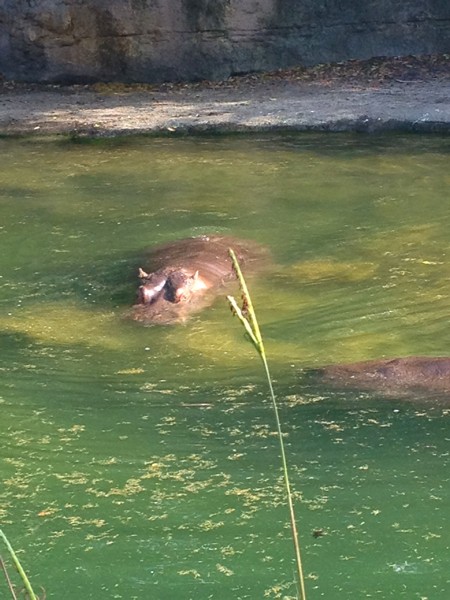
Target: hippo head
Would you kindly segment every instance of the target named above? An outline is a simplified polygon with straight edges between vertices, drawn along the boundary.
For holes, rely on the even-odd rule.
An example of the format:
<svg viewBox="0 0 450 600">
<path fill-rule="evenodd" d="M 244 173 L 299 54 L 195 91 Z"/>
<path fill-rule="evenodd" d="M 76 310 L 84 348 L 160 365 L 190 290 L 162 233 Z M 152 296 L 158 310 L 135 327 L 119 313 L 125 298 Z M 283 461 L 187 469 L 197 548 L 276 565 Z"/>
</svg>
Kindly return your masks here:
<svg viewBox="0 0 450 600">
<path fill-rule="evenodd" d="M 141 304 L 151 304 L 162 299 L 168 302 L 175 304 L 182 302 L 188 302 L 191 298 L 192 294 L 201 290 L 208 288 L 199 275 L 197 270 L 193 275 L 187 273 L 184 269 L 177 269 L 169 271 L 162 270 L 149 274 L 139 268 L 139 276 L 142 282 L 138 292 L 138 302 Z"/>
</svg>

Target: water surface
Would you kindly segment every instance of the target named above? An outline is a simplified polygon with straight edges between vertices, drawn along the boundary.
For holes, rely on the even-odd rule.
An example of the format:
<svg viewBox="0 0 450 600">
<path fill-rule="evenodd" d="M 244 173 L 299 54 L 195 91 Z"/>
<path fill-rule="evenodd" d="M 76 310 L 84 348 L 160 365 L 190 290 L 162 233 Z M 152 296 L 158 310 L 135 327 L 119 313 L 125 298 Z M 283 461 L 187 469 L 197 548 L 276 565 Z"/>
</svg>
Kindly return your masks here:
<svg viewBox="0 0 450 600">
<path fill-rule="evenodd" d="M 169 139 L 137 138 L 79 143 L 57 140 L 1 140 L 0 231 L 2 416 L 0 516 L 3 529 L 17 549 L 35 584 L 45 586 L 47 598 L 200 599 L 288 598 L 294 596 L 292 552 L 274 423 L 261 366 L 223 298 L 184 326 L 145 328 L 123 317 L 135 298 L 137 261 L 142 250 L 154 244 L 205 233 L 218 233 L 256 240 L 272 249 L 273 267 L 251 285 L 278 395 L 291 468 L 309 598 L 449 598 L 449 408 L 444 399 L 412 402 L 366 394 L 344 393 L 304 384 L 301 369 L 329 363 L 413 354 L 448 355 L 450 344 L 448 278 L 450 214 L 448 166 L 450 143 L 447 137 L 303 135 Z"/>
</svg>

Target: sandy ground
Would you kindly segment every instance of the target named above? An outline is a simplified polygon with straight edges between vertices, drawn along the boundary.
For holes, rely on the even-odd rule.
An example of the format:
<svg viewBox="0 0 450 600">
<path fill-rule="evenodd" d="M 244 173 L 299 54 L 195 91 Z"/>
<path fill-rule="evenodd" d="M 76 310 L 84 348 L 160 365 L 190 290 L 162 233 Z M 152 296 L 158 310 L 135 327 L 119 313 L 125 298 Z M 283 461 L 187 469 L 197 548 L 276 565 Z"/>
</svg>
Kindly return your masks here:
<svg viewBox="0 0 450 600">
<path fill-rule="evenodd" d="M 146 85 L 99 84 L 91 86 L 26 85 L 3 82 L 0 86 L 0 134 L 7 135 L 36 133 L 43 134 L 67 134 L 85 136 L 105 136 L 136 133 L 217 132 L 286 130 L 311 131 L 450 131 L 450 67 L 445 64 L 438 74 L 428 68 L 406 72 L 408 78 L 402 79 L 404 69 L 381 76 L 379 71 L 368 77 L 357 70 L 347 69 L 343 74 L 334 70 L 312 76 L 296 71 L 233 78 L 225 82 L 152 86 Z"/>
</svg>

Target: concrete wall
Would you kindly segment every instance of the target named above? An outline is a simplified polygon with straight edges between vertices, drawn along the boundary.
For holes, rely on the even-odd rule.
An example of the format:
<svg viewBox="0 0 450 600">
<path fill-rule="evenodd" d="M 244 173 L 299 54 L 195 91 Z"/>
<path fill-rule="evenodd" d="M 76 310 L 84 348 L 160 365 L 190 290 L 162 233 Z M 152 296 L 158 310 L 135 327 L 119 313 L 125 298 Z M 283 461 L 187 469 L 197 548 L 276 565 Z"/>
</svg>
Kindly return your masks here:
<svg viewBox="0 0 450 600">
<path fill-rule="evenodd" d="M 153 82 L 225 78 L 231 74 L 368 57 L 450 52 L 450 0 L 0 0 L 0 73 L 6 78 L 21 81 L 69 82 L 96 81 Z"/>
</svg>

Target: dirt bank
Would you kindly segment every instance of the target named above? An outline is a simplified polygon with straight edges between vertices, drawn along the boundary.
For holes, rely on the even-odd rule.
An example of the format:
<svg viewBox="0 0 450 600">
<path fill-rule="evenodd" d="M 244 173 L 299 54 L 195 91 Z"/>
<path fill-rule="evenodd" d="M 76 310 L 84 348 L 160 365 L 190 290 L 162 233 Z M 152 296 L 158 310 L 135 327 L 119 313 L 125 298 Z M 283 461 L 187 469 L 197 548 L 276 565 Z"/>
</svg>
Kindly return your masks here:
<svg viewBox="0 0 450 600">
<path fill-rule="evenodd" d="M 60 86 L 22 85 L 6 82 L 0 83 L 0 134 L 8 135 L 36 133 L 105 136 L 136 133 L 259 131 L 278 130 L 315 131 L 377 131 L 396 130 L 429 132 L 450 130 L 450 57 L 446 55 L 429 57 L 410 57 L 386 60 L 356 61 L 335 65 L 324 65 L 311 69 L 301 69 L 233 78 L 221 83 L 207 83 L 151 86 L 103 84 L 88 86 Z"/>
</svg>

